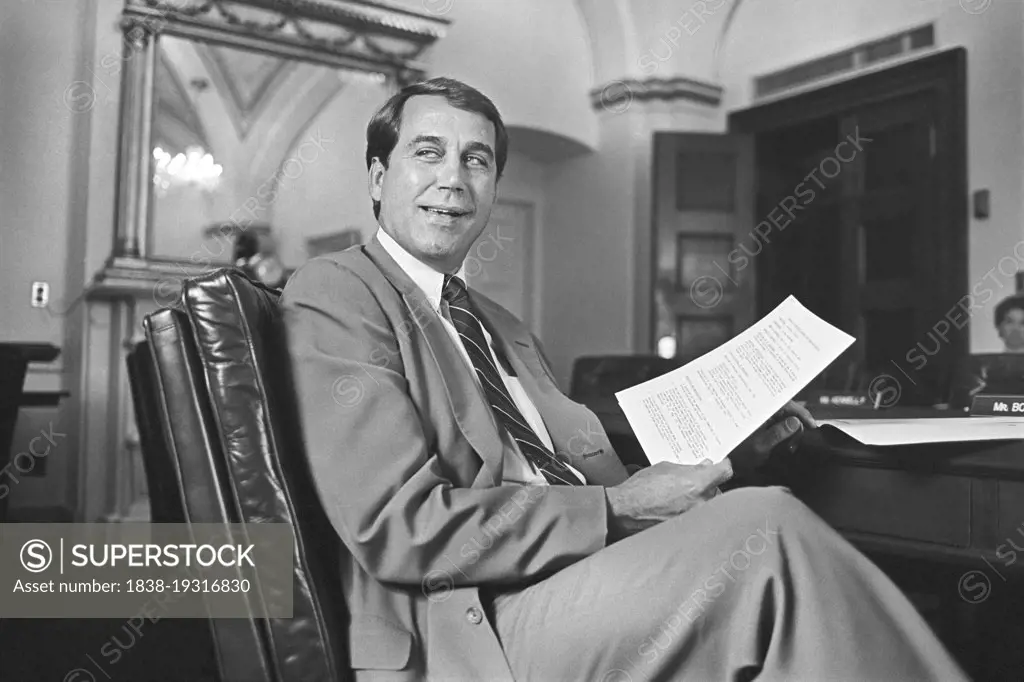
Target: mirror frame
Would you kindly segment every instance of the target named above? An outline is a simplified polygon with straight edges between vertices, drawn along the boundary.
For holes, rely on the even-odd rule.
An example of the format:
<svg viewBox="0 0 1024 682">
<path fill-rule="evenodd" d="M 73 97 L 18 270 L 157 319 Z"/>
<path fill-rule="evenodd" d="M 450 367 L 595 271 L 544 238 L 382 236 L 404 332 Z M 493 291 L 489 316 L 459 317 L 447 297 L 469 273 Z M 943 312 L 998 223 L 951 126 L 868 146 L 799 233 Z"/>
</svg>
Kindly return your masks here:
<svg viewBox="0 0 1024 682">
<path fill-rule="evenodd" d="M 210 267 L 185 260 L 154 257 L 148 251 L 150 226 L 148 216 L 152 190 L 151 139 L 155 61 L 160 38 L 164 35 L 267 54 L 272 56 L 381 75 L 391 91 L 426 77 L 419 59 L 426 49 L 443 36 L 450 21 L 439 16 L 374 3 L 370 0 L 126 0 L 119 25 L 123 34 L 123 63 L 119 120 L 120 142 L 117 157 L 115 228 L 111 255 L 86 289 L 90 298 L 120 298 L 165 288 L 163 293 L 180 288 L 181 280 L 207 272 Z"/>
</svg>

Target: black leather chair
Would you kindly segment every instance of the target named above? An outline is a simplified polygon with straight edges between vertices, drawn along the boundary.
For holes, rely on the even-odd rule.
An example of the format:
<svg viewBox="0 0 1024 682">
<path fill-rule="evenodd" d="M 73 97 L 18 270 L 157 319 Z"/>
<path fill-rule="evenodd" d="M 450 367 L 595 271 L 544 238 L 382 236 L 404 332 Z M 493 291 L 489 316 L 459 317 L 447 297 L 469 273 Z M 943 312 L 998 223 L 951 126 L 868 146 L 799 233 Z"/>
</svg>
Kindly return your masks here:
<svg viewBox="0 0 1024 682">
<path fill-rule="evenodd" d="M 255 283 L 236 269 L 222 269 L 185 282 L 178 307 L 160 310 L 144 319 L 145 337 L 129 354 L 128 365 L 155 522 L 222 523 L 289 522 L 295 530 L 295 545 L 287 549 L 294 557 L 294 618 L 211 619 L 207 624 L 223 682 L 318 682 L 350 679 L 344 633 L 347 621 L 336 563 L 342 546 L 321 507 L 306 461 L 278 302 L 279 292 Z"/>
<path fill-rule="evenodd" d="M 653 355 L 602 355 L 598 356 L 581 356 L 574 361 L 570 384 L 569 396 L 575 401 L 591 406 L 605 404 L 615 404 L 614 393 L 667 373 L 685 364 L 686 360 L 682 358 L 663 358 Z"/>
</svg>

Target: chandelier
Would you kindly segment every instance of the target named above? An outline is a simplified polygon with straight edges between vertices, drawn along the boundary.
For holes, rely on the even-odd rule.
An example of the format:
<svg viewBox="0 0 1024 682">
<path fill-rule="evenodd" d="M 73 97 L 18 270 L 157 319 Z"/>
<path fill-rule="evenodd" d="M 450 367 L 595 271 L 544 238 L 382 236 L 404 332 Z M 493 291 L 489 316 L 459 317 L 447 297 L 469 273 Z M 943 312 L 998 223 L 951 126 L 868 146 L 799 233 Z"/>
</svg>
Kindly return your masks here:
<svg viewBox="0 0 1024 682">
<path fill-rule="evenodd" d="M 205 191 L 212 191 L 218 186 L 223 169 L 221 165 L 214 162 L 213 156 L 201 147 L 196 146 L 188 147 L 184 153 L 173 154 L 158 146 L 153 151 L 155 166 L 153 181 L 157 188 L 165 192 L 173 186 L 194 185 Z"/>
</svg>

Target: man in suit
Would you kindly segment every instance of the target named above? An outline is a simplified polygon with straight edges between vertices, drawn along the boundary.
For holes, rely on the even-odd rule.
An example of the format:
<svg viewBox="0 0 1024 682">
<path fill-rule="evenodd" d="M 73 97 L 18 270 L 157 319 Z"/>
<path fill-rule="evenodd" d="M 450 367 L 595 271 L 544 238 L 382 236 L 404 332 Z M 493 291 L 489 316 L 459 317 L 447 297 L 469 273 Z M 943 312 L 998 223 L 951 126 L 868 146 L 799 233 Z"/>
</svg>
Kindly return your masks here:
<svg viewBox="0 0 1024 682">
<path fill-rule="evenodd" d="M 814 421 L 792 406 L 718 465 L 686 466 L 662 463 L 628 475 L 593 413 L 560 393 L 537 339 L 509 312 L 465 285 L 464 263 L 488 220 L 509 145 L 501 118 L 490 99 L 456 80 L 436 79 L 404 88 L 384 105 L 367 127 L 369 190 L 380 227 L 370 244 L 310 260 L 288 281 L 283 298 L 307 447 L 322 504 L 349 553 L 340 561 L 348 611 L 350 662 L 359 680 L 582 681 L 763 679 L 790 680 L 962 679 L 962 674 L 911 606 L 881 572 L 782 488 L 747 488 L 718 495 L 718 484 L 794 435 Z"/>
</svg>

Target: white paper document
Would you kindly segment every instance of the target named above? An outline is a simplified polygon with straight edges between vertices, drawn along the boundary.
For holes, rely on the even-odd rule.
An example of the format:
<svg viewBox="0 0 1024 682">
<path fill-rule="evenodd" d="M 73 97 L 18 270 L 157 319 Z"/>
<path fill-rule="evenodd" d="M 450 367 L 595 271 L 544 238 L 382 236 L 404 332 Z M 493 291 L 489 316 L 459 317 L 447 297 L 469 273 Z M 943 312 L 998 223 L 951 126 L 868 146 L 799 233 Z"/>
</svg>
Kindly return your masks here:
<svg viewBox="0 0 1024 682">
<path fill-rule="evenodd" d="M 854 338 L 819 318 L 790 296 L 768 315 L 725 344 L 672 372 L 617 393 L 616 397 L 650 462 L 670 461 L 685 464 L 696 464 L 706 459 L 719 462 L 773 415 L 853 343 Z"/>
<path fill-rule="evenodd" d="M 982 441 L 1024 438 L 1024 418 L 984 417 L 960 417 L 956 418 L 877 419 L 852 419 L 817 420 L 820 426 L 832 426 L 864 444 L 883 446 L 947 442 Z"/>
</svg>

